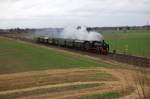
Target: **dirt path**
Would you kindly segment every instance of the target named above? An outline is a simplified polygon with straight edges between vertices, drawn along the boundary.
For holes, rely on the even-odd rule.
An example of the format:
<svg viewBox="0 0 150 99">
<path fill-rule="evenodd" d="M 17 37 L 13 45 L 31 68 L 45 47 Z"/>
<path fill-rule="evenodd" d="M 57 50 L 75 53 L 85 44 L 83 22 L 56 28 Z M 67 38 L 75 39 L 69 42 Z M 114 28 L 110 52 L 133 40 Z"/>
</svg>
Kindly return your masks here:
<svg viewBox="0 0 150 99">
<path fill-rule="evenodd" d="M 113 91 L 119 88 L 118 86 L 117 88 L 115 84 L 115 86 L 109 85 L 105 86 L 103 88 L 99 87 L 90 88 L 86 89 L 76 90 L 67 91 L 54 93 L 50 94 L 52 93 L 38 95 L 34 96 L 36 95 L 25 97 L 22 99 L 32 99 L 37 98 L 42 99 L 40 98 L 47 99 L 75 99 L 81 96 L 87 95 L 98 94 L 105 93 L 106 92 Z"/>
<path fill-rule="evenodd" d="M 12 82 L 9 84 L 16 84 L 11 89 L 7 90 L 1 90 L 0 93 L 0 98 L 1 96 L 3 97 L 8 96 L 10 97 L 18 94 L 22 98 L 28 99 L 38 98 L 36 97 L 41 98 L 48 99 L 46 98 L 59 99 L 71 99 L 75 97 L 77 98 L 77 97 L 85 95 L 89 95 L 93 94 L 100 93 L 108 92 L 116 90 L 116 91 L 124 89 L 128 89 L 130 92 L 130 88 L 127 87 L 129 87 L 133 88 L 134 82 L 132 76 L 134 72 L 130 70 L 117 69 L 99 68 L 90 68 L 88 69 L 64 69 L 50 70 L 36 71 L 19 73 L 9 74 L 0 75 L 0 83 L 3 84 L 7 83 L 7 81 Z M 98 87 L 80 89 L 78 90 L 70 90 L 64 89 L 63 91 L 59 92 L 54 92 L 38 93 L 41 92 L 44 90 L 48 90 L 52 88 L 58 88 L 76 85 L 89 84 L 100 84 L 102 83 L 106 84 L 102 87 L 96 86 Z M 82 80 L 87 77 L 85 76 L 88 75 L 88 77 L 96 77 L 97 73 L 106 73 L 106 75 L 100 76 L 97 76 L 103 78 L 103 79 L 88 79 Z M 38 94 L 22 95 L 29 92 L 31 92 L 29 93 L 35 92 L 36 90 Z M 39 84 L 35 86 L 33 85 L 39 81 L 40 78 L 42 82 L 41 86 L 40 84 Z M 24 87 L 18 88 L 16 88 L 22 85 L 25 85 Z M 109 74 L 109 75 L 113 75 L 111 77 L 107 76 L 105 76 Z M 52 84 L 52 82 L 57 82 L 54 84 Z M 59 79 L 63 79 L 59 81 L 58 82 Z M 72 80 L 70 81 L 68 83 L 68 80 Z M 26 85 L 27 83 L 28 85 L 27 87 Z"/>
<path fill-rule="evenodd" d="M 28 99 L 32 98 L 31 99 L 36 97 L 41 98 L 48 99 L 46 98 L 53 97 L 49 99 L 72 99 L 85 95 L 97 94 L 98 93 L 100 94 L 101 93 L 115 91 L 119 91 L 123 89 L 124 88 L 130 87 L 130 83 L 132 86 L 133 82 L 132 77 L 128 70 L 123 70 L 123 71 L 119 69 L 118 70 L 110 69 L 106 69 L 102 68 L 104 69 L 99 69 L 106 72 L 108 72 L 113 75 L 117 77 L 118 79 L 119 77 L 119 81 L 112 82 L 108 81 L 110 82 L 103 82 L 107 84 L 107 86 L 106 86 L 103 88 L 92 88 L 89 90 L 90 89 L 86 90 L 72 91 L 66 92 L 62 92 L 58 94 L 58 93 L 52 95 L 50 94 L 43 94 L 45 95 L 41 94 L 43 95 L 34 96 L 24 97 L 26 98 L 30 98 Z M 130 95 L 130 97 L 135 97 L 135 94 L 132 95 L 134 96 Z M 127 75 L 123 74 L 125 73 L 129 73 Z M 108 83 L 109 83 L 110 83 L 109 86 Z M 125 95 L 124 97 L 126 97 Z M 126 78 L 127 77 L 129 78 Z"/>
<path fill-rule="evenodd" d="M 20 89 L 11 90 L 5 91 L 1 91 L 0 94 L 1 95 L 11 94 L 16 93 L 25 92 L 37 90 L 42 89 L 40 90 L 45 89 L 51 88 L 62 87 L 76 85 L 89 84 L 103 84 L 101 83 L 114 84 L 118 82 L 116 81 L 112 82 L 114 81 L 110 82 L 106 81 L 90 81 L 88 82 L 80 82 L 66 83 L 52 85 L 48 85 L 35 87 Z"/>
</svg>

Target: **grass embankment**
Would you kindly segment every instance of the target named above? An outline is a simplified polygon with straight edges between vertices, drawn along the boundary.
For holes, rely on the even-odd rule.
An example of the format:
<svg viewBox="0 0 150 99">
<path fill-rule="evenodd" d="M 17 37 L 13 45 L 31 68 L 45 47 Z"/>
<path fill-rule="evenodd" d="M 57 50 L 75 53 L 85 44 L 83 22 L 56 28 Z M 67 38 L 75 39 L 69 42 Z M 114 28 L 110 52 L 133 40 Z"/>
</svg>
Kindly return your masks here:
<svg viewBox="0 0 150 99">
<path fill-rule="evenodd" d="M 107 66 L 111 66 L 111 65 L 104 63 L 98 63 L 95 61 L 91 60 L 91 59 L 76 55 L 73 55 L 69 53 L 65 52 L 61 52 L 54 49 L 50 49 L 27 43 L 24 43 L 13 40 L 8 39 L 0 37 L 0 73 L 19 72 L 33 70 L 41 70 L 48 69 L 67 68 L 71 68 L 88 67 L 92 67 L 96 66 L 98 67 L 102 66 L 106 67 Z"/>
<path fill-rule="evenodd" d="M 124 53 L 132 55 L 135 55 L 147 57 L 150 56 L 150 31 L 142 30 L 144 31 L 131 31 L 123 32 L 115 31 L 117 32 L 106 33 L 104 32 L 103 34 L 106 40 L 110 45 L 110 50 L 112 50 L 110 51 L 115 50 L 120 53 Z"/>
</svg>

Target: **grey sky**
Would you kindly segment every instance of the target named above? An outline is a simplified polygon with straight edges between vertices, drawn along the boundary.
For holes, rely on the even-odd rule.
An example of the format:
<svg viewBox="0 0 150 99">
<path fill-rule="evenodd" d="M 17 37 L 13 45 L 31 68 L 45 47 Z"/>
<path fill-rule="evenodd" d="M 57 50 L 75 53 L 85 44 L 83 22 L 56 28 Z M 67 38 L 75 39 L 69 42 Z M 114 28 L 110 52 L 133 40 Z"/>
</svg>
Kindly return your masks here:
<svg viewBox="0 0 150 99">
<path fill-rule="evenodd" d="M 145 25 L 147 21 L 150 21 L 150 0 L 0 0 L 0 28 L 21 27 L 54 27 L 58 27 L 70 25 L 77 25 L 96 26 L 108 26 L 129 25 Z"/>
</svg>

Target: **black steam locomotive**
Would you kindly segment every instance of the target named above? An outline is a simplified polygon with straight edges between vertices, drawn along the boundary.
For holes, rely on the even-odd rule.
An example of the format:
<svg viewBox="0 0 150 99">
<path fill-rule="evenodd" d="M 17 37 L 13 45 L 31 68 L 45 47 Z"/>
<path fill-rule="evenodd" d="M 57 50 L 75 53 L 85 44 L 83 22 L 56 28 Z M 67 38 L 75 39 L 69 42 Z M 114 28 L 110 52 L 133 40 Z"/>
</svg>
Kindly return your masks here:
<svg viewBox="0 0 150 99">
<path fill-rule="evenodd" d="M 93 52 L 101 54 L 107 55 L 109 51 L 109 46 L 104 40 L 102 41 L 89 41 L 83 40 L 71 39 L 57 38 L 53 38 L 42 36 L 40 37 L 39 37 L 35 40 L 39 43 L 42 43 L 47 44 L 59 46 L 70 48 L 78 49 L 80 50 Z"/>
</svg>

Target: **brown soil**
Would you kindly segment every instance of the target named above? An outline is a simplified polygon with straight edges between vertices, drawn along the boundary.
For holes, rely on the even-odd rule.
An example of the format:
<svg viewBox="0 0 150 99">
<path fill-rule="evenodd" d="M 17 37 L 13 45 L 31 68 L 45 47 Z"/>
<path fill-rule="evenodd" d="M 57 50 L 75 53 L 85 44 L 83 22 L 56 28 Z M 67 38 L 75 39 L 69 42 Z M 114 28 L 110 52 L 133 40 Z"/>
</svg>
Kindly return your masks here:
<svg viewBox="0 0 150 99">
<path fill-rule="evenodd" d="M 9 98 L 18 97 L 27 99 L 34 98 L 40 98 L 48 99 L 46 98 L 59 99 L 72 99 L 80 97 L 78 96 L 88 95 L 113 91 L 117 91 L 121 92 L 125 95 L 132 97 L 136 97 L 135 93 L 134 92 L 135 87 L 133 76 L 134 72 L 129 70 L 118 69 L 94 68 L 95 69 L 89 68 L 91 69 L 63 69 L 51 70 L 37 71 L 18 73 L 10 74 L 6 74 L 0 75 L 0 98 Z M 74 89 L 74 87 L 71 87 L 71 90 L 69 86 L 71 86 L 90 84 L 103 84 L 91 87 L 78 88 Z"/>
<path fill-rule="evenodd" d="M 53 70 L 37 71 L 21 73 L 10 74 L 6 75 L 0 75 L 0 91 L 15 89 L 20 89 L 29 87 L 33 87 L 54 84 L 59 84 L 69 82 L 79 82 L 96 81 L 109 81 L 116 80 L 118 79 L 109 74 L 104 72 L 104 71 L 97 70 L 79 69 L 65 69 L 67 70 L 63 69 L 65 70 Z"/>
</svg>

